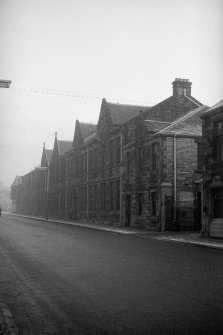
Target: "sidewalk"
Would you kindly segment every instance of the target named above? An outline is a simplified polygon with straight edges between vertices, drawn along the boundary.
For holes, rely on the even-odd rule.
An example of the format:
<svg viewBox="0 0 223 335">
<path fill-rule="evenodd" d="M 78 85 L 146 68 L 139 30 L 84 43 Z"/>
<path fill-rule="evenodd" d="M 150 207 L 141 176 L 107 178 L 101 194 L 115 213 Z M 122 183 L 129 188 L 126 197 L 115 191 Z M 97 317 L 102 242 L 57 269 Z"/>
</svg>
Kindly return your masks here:
<svg viewBox="0 0 223 335">
<path fill-rule="evenodd" d="M 110 232 L 113 233 L 126 235 L 130 235 L 138 237 L 143 238 L 153 239 L 161 241 L 167 241 L 171 242 L 193 244 L 202 247 L 206 247 L 218 249 L 223 249 L 223 240 L 214 238 L 207 238 L 201 237 L 201 232 L 173 232 L 169 231 L 161 232 L 155 232 L 143 230 L 127 227 L 123 227 L 105 226 L 101 224 L 93 224 L 78 222 L 73 222 L 69 221 L 48 219 L 47 222 L 51 222 L 67 224 L 79 227 Z M 4 213 L 7 215 L 12 215 L 38 220 L 45 221 L 45 219 L 43 218 L 28 216 L 9 213 Z"/>
</svg>

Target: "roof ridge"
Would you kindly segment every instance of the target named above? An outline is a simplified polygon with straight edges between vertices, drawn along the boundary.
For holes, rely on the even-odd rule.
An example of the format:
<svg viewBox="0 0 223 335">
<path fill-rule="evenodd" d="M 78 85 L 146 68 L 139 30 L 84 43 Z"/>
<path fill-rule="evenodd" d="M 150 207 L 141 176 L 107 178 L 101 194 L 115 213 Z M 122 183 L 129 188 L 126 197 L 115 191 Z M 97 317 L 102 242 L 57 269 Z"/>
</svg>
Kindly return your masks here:
<svg viewBox="0 0 223 335">
<path fill-rule="evenodd" d="M 79 124 L 90 125 L 98 125 L 96 123 L 86 122 L 80 122 L 79 120 Z"/>
<path fill-rule="evenodd" d="M 140 107 L 147 108 L 151 108 L 151 106 L 143 105 L 128 104 L 118 103 L 107 101 L 107 104 L 117 105 L 121 106 Z"/>
<path fill-rule="evenodd" d="M 170 124 L 172 122 L 166 121 L 157 120 L 151 119 L 145 119 L 144 121 L 156 122 L 161 123 L 166 123 Z"/>
<path fill-rule="evenodd" d="M 204 114 L 205 116 L 206 112 L 208 115 L 208 113 L 213 111 L 214 110 L 223 106 L 223 99 L 222 99 L 216 103 L 212 106 L 208 108 L 209 109 L 202 114 L 203 115 Z"/>
</svg>

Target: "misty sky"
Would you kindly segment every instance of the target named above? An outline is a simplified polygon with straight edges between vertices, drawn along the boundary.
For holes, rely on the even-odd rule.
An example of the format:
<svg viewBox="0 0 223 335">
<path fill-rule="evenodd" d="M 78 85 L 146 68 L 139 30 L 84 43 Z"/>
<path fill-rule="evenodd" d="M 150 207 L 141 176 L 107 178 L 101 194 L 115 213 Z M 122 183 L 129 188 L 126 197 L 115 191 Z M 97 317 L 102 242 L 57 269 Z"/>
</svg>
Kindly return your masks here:
<svg viewBox="0 0 223 335">
<path fill-rule="evenodd" d="M 11 79 L 12 84 L 10 89 L 0 89 L 0 181 L 9 186 L 17 174 L 22 175 L 28 172 L 40 163 L 43 141 L 49 149 L 53 146 L 55 130 L 58 134 L 58 139 L 73 140 L 75 120 L 97 123 L 102 97 L 110 101 L 143 105 L 152 105 L 163 100 L 172 94 L 172 81 L 176 78 L 189 78 L 192 82 L 192 95 L 203 103 L 211 106 L 223 98 L 223 44 L 222 40 L 223 22 L 223 1 L 218 0 L 6 0 L 0 0 L 0 79 Z"/>
</svg>

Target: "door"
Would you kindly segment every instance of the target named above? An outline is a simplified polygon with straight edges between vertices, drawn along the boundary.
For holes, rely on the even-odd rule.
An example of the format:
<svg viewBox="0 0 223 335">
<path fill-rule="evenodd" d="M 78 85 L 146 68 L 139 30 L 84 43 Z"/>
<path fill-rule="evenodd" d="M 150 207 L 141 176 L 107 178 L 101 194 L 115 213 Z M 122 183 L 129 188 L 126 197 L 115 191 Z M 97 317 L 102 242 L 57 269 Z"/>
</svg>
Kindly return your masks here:
<svg viewBox="0 0 223 335">
<path fill-rule="evenodd" d="M 195 193 L 194 210 L 194 216 L 193 214 L 194 222 L 194 230 L 201 230 L 201 192 L 197 192 Z"/>
<path fill-rule="evenodd" d="M 174 230 L 173 223 L 173 200 L 172 196 L 166 196 L 165 199 L 165 230 L 170 231 Z"/>
<path fill-rule="evenodd" d="M 213 218 L 223 218 L 223 188 L 218 188 L 220 189 L 214 189 L 213 194 Z"/>
<path fill-rule="evenodd" d="M 125 202 L 125 226 L 130 226 L 131 220 L 131 195 L 126 195 Z"/>
</svg>

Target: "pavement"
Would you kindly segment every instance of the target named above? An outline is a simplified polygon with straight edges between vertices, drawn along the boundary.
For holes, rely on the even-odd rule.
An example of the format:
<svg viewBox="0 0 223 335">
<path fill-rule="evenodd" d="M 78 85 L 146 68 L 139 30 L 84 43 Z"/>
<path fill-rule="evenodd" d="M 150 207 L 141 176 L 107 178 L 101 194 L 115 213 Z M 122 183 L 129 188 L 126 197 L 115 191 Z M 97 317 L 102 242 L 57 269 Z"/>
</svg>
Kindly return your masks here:
<svg viewBox="0 0 223 335">
<path fill-rule="evenodd" d="M 202 237 L 200 231 L 192 232 L 171 232 L 173 231 L 157 232 L 150 231 L 129 227 L 125 227 L 105 226 L 101 224 L 91 223 L 87 223 L 75 221 L 69 221 L 49 219 L 46 221 L 50 222 L 61 223 L 91 229 L 105 231 L 113 233 L 131 235 L 142 238 L 154 239 L 156 240 L 172 242 L 179 243 L 184 243 L 196 245 L 202 247 L 206 247 L 218 249 L 223 249 L 223 240 L 218 238 Z M 44 218 L 35 217 L 31 216 L 21 215 L 9 213 L 4 213 L 6 214 L 13 215 L 30 218 L 37 220 L 44 220 Z"/>
<path fill-rule="evenodd" d="M 203 248 L 175 242 L 171 240 L 160 241 L 146 238 L 161 237 L 163 234 L 138 231 L 128 228 L 100 227 L 103 231 L 93 230 L 91 226 L 78 228 L 76 223 L 69 224 L 50 222 L 3 214 L 0 220 L 0 335 L 11 335 L 115 335 L 127 335 L 143 334 L 164 335 L 169 334 L 188 335 L 199 334 L 206 335 L 223 334 L 222 313 L 223 300 L 222 295 L 222 249 Z M 110 231 L 105 233 L 105 228 Z"/>
</svg>

